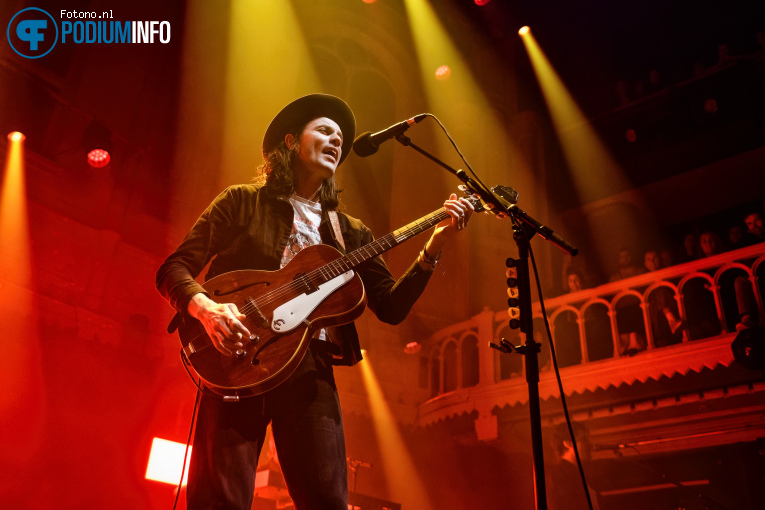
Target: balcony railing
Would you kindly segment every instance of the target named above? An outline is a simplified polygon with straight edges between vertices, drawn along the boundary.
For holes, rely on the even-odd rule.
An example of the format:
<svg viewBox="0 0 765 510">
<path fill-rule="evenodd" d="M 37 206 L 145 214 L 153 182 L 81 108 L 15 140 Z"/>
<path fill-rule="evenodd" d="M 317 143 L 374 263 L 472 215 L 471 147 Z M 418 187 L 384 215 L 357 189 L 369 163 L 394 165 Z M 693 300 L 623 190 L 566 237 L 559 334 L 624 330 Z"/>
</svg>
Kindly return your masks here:
<svg viewBox="0 0 765 510">
<path fill-rule="evenodd" d="M 747 307 L 753 317 L 764 317 L 763 300 L 765 293 L 765 243 L 682 264 L 547 300 L 545 304 L 566 394 L 666 376 L 730 364 L 733 360 L 730 348 L 742 310 Z M 518 331 L 509 329 L 507 312 L 485 311 L 469 320 L 448 327 L 434 334 L 429 343 L 430 400 L 421 405 L 421 422 L 425 424 L 450 415 L 478 410 L 480 418 L 488 418 L 494 406 L 510 405 L 527 400 L 522 356 L 501 354 L 489 348 L 488 343 L 503 338 L 519 345 Z M 540 396 L 546 398 L 557 393 L 551 366 L 547 341 L 543 340 L 544 326 L 540 304 L 534 303 L 534 329 L 537 341 L 543 344 L 540 360 Z"/>
</svg>

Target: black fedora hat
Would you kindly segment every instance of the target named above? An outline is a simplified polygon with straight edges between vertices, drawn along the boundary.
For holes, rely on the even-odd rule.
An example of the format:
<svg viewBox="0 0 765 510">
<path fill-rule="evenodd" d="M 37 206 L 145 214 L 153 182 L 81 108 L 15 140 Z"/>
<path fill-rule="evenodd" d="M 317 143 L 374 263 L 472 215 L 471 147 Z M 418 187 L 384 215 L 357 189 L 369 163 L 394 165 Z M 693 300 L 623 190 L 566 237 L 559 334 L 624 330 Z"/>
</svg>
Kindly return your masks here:
<svg viewBox="0 0 765 510">
<path fill-rule="evenodd" d="M 312 120 L 321 117 L 326 117 L 336 122 L 340 128 L 343 136 L 342 153 L 338 165 L 347 157 L 351 150 L 355 134 L 355 117 L 349 105 L 336 96 L 316 93 L 304 96 L 295 100 L 283 108 L 274 118 L 267 129 L 264 137 L 262 149 L 264 157 L 282 141 L 288 133 L 292 133 Z"/>
</svg>

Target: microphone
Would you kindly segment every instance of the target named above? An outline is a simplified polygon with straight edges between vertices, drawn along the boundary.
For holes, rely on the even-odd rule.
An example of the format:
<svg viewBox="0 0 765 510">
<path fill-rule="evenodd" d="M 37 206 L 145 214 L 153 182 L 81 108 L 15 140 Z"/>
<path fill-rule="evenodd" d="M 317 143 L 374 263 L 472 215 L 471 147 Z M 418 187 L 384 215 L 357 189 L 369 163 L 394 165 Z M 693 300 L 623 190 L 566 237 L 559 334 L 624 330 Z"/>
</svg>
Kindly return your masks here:
<svg viewBox="0 0 765 510">
<path fill-rule="evenodd" d="M 429 114 L 419 114 L 405 121 L 393 125 L 388 128 L 373 134 L 369 132 L 363 133 L 356 138 L 353 143 L 353 150 L 358 156 L 363 157 L 371 156 L 377 152 L 380 144 L 387 140 L 395 137 L 403 133 L 412 125 L 418 123 L 424 119 Z"/>
</svg>

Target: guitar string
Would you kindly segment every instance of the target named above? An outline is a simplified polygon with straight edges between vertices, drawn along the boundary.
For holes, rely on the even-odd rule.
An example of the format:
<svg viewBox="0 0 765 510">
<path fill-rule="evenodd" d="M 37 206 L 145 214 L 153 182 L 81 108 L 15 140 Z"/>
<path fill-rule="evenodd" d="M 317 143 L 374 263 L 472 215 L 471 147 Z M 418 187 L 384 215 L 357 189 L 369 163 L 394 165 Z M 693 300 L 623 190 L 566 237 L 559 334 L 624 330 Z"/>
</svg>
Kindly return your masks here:
<svg viewBox="0 0 765 510">
<path fill-rule="evenodd" d="M 357 265 L 394 247 L 402 242 L 423 232 L 447 217 L 448 213 L 443 208 L 398 230 L 399 235 L 395 236 L 393 232 L 340 258 L 332 261 L 304 275 L 298 280 L 294 280 L 288 284 L 267 293 L 253 300 L 255 307 L 248 301 L 240 311 L 246 314 L 254 312 L 256 307 L 260 308 L 291 294 L 300 295 L 305 287 L 316 282 L 321 274 L 324 279 L 323 283 L 346 272 Z M 378 252 L 377 246 L 383 247 L 387 242 L 388 248 Z"/>
<path fill-rule="evenodd" d="M 301 282 L 294 280 L 290 283 L 245 303 L 239 311 L 249 317 L 244 320 L 257 322 L 256 318 L 251 319 L 249 315 L 262 307 L 293 293 L 297 295 L 303 294 L 299 290 L 306 286 L 306 279 L 311 283 L 321 276 L 324 283 L 344 273 L 374 256 L 376 256 L 425 231 L 449 216 L 446 210 L 442 208 L 376 240 L 322 266 L 304 275 Z M 195 341 L 203 337 L 209 338 L 204 332 L 189 340 L 189 344 L 193 345 Z M 195 349 L 197 352 L 212 344 Z M 387 243 L 387 248 L 378 251 L 377 246 L 384 248 Z"/>
<path fill-rule="evenodd" d="M 340 275 L 370 258 L 386 251 L 385 247 L 387 243 L 387 249 L 391 249 L 408 238 L 418 234 L 432 226 L 434 219 L 442 220 L 439 213 L 445 213 L 445 210 L 441 210 L 429 217 L 424 218 L 399 229 L 399 235 L 395 236 L 395 232 L 388 234 L 374 242 L 360 248 L 339 259 L 334 260 L 315 270 L 304 275 L 302 279 L 294 281 L 289 284 L 264 295 L 255 300 L 257 305 L 266 305 L 283 297 L 286 293 L 295 292 L 299 293 L 307 284 L 309 285 L 323 278 L 324 282 Z"/>
<path fill-rule="evenodd" d="M 248 317 L 241 322 L 257 322 L 257 318 L 253 317 L 251 319 L 250 314 L 270 303 L 286 295 L 293 293 L 302 294 L 299 290 L 304 284 L 293 281 L 290 283 L 263 295 L 259 298 L 248 301 L 238 310 Z M 324 269 L 330 266 L 341 266 L 341 260 L 345 259 L 354 260 L 356 265 L 370 257 L 373 254 L 380 254 L 374 251 L 370 253 L 369 249 L 371 245 L 366 245 L 348 254 L 340 259 L 336 259 L 313 271 L 303 276 L 313 281 L 320 272 L 328 282 L 331 278 L 326 277 L 325 273 L 330 274 L 338 270 L 336 276 L 346 272 L 335 267 L 331 269 Z M 371 244 L 388 244 L 389 249 L 396 246 L 393 241 L 400 242 L 398 238 L 393 237 L 393 233 L 390 233 Z M 210 338 L 205 333 L 201 333 L 188 342 L 193 345 L 199 338 Z M 196 352 L 213 344 L 209 344 L 195 349 Z M 358 258 L 359 252 L 365 252 L 366 257 Z M 406 236 L 398 236 L 403 239 Z"/>
<path fill-rule="evenodd" d="M 364 247 L 338 259 L 332 261 L 317 269 L 303 275 L 302 277 L 257 298 L 253 299 L 254 307 L 249 301 L 242 307 L 242 313 L 246 314 L 255 311 L 255 307 L 260 308 L 291 294 L 297 295 L 302 294 L 306 287 L 323 279 L 323 283 L 346 272 L 351 268 L 371 257 L 382 253 L 373 248 Z M 390 248 L 396 245 L 390 237 L 380 238 L 380 245 L 388 244 Z"/>
<path fill-rule="evenodd" d="M 309 285 L 323 278 L 326 281 L 340 275 L 364 261 L 387 250 L 378 250 L 378 246 L 383 249 L 386 243 L 389 249 L 406 239 L 420 233 L 432 225 L 422 226 L 431 222 L 441 214 L 434 213 L 433 217 L 428 217 L 399 229 L 398 237 L 391 233 L 338 259 L 332 261 L 304 275 L 300 278 L 280 287 L 253 300 L 257 307 L 267 305 L 291 293 L 298 295 Z M 249 303 L 243 306 L 244 313 L 255 311 Z M 419 231 L 414 234 L 408 234 L 408 230 Z"/>
</svg>

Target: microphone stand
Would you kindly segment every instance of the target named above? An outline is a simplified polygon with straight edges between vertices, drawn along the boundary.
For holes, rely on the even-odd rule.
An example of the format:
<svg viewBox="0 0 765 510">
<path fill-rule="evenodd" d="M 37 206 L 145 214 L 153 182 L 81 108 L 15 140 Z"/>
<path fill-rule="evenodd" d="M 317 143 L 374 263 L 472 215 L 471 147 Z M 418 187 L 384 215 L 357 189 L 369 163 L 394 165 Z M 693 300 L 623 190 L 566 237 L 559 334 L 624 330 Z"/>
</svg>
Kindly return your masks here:
<svg viewBox="0 0 765 510">
<path fill-rule="evenodd" d="M 471 178 L 463 169 L 456 170 L 415 144 L 406 135 L 400 134 L 394 137 L 403 145 L 410 147 L 445 169 L 462 181 L 468 190 L 478 195 L 489 211 L 500 217 L 512 216 L 524 222 L 530 239 L 535 234 L 552 243 L 564 251 L 574 256 L 578 253 L 578 249 L 563 239 L 549 227 L 542 224 L 516 205 L 493 191 L 496 187 L 491 190 L 487 189 L 480 183 Z"/>
<path fill-rule="evenodd" d="M 574 256 L 579 251 L 548 227 L 543 225 L 507 199 L 495 192 L 497 187 L 490 190 L 472 178 L 462 170 L 456 170 L 415 144 L 406 135 L 400 134 L 395 137 L 402 145 L 410 147 L 447 170 L 463 182 L 466 189 L 479 196 L 487 210 L 500 217 L 510 217 L 514 220 L 513 237 L 518 249 L 519 259 L 514 262 L 518 277 L 520 320 L 520 330 L 524 333 L 525 343 L 520 346 L 514 346 L 503 338 L 499 345 L 490 342 L 491 347 L 508 354 L 514 351 L 524 356 L 526 377 L 528 387 L 534 474 L 535 500 L 537 510 L 547 510 L 539 389 L 539 366 L 538 357 L 541 345 L 534 340 L 531 301 L 531 287 L 528 261 L 530 240 L 536 234 Z"/>
</svg>

